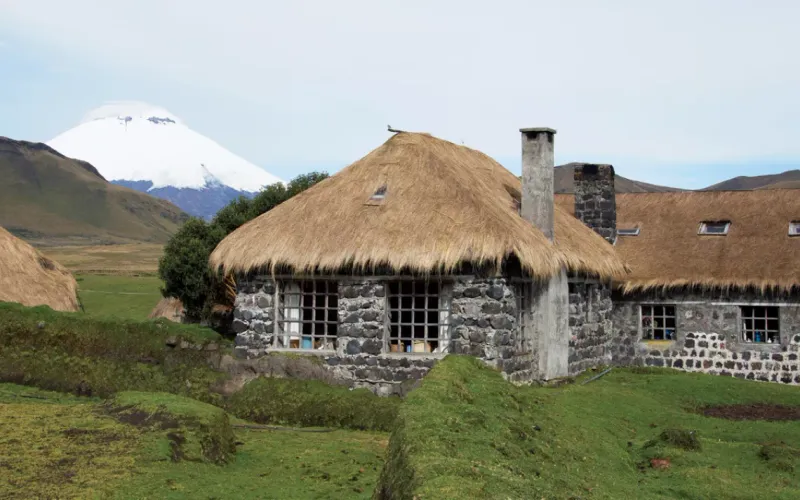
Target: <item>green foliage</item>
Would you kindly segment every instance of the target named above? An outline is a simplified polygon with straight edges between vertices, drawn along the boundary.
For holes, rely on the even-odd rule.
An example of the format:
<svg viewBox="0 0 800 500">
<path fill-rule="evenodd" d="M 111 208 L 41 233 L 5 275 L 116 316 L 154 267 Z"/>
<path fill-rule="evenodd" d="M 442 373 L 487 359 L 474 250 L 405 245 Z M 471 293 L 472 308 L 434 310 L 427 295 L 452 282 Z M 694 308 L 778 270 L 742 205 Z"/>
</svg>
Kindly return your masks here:
<svg viewBox="0 0 800 500">
<path fill-rule="evenodd" d="M 170 444 L 169 457 L 174 461 L 202 461 L 220 465 L 233 461 L 236 450 L 234 433 L 226 412 L 217 407 L 191 399 L 166 393 L 160 393 L 131 391 L 118 393 L 106 406 L 106 410 L 120 421 L 140 427 L 147 427 L 164 433 Z"/>
<path fill-rule="evenodd" d="M 201 348 L 215 344 L 220 348 L 224 347 L 219 335 L 209 329 L 191 325 L 180 325 L 164 320 L 136 322 L 132 321 L 89 317 L 79 313 L 59 313 L 45 307 L 27 308 L 14 304 L 0 304 L 0 380 L 33 385 L 46 389 L 104 396 L 126 390 L 162 391 L 191 396 L 210 402 L 219 401 L 219 396 L 209 391 L 209 386 L 224 376 L 209 367 L 209 352 L 198 349 L 167 348 L 165 344 L 170 338 L 179 343 L 183 341 Z"/>
<path fill-rule="evenodd" d="M 618 368 L 588 385 L 574 384 L 556 388 L 518 387 L 504 381 L 500 373 L 473 359 L 450 355 L 437 364 L 400 407 L 375 497 L 380 499 L 523 498 L 797 498 L 800 476 L 790 471 L 797 463 L 791 452 L 800 448 L 800 421 L 781 422 L 728 420 L 706 417 L 696 410 L 714 404 L 764 403 L 800 406 L 800 393 L 793 387 L 745 381 L 731 378 L 662 370 L 644 374 Z M 654 469 L 649 458 L 668 458 L 669 469 Z M 762 443 L 783 441 L 787 447 L 763 447 Z"/>
<path fill-rule="evenodd" d="M 232 395 L 226 404 L 229 411 L 238 417 L 260 423 L 339 427 L 363 430 L 378 430 L 387 431 L 392 428 L 400 402 L 399 398 L 390 398 L 378 397 L 366 389 L 351 390 L 340 386 L 332 386 L 316 380 L 297 380 L 277 378 L 258 378 L 245 385 L 243 389 Z"/>
<path fill-rule="evenodd" d="M 239 197 L 221 209 L 209 223 L 197 218 L 190 219 L 170 240 L 164 250 L 164 254 L 159 263 L 159 275 L 165 284 L 161 294 L 165 296 L 177 297 L 183 302 L 187 312 L 187 320 L 198 321 L 203 317 L 207 318 L 211 305 L 224 301 L 222 278 L 216 270 L 208 269 L 208 258 L 213 250 L 225 236 L 243 224 L 268 211 L 276 206 L 328 177 L 327 173 L 313 172 L 296 177 L 285 186 L 279 182 L 265 187 L 253 198 Z"/>
</svg>

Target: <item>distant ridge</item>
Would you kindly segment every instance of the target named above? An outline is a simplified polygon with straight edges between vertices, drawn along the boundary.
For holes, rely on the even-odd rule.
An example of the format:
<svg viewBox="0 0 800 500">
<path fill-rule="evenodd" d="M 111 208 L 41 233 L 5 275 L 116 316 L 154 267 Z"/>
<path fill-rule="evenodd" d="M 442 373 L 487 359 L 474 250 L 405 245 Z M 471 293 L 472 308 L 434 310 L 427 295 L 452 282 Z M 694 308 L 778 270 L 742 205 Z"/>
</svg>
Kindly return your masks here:
<svg viewBox="0 0 800 500">
<path fill-rule="evenodd" d="M 733 190 L 772 189 L 786 188 L 791 189 L 796 189 L 800 188 L 800 170 L 790 170 L 779 174 L 775 174 L 756 176 L 739 176 L 710 186 L 704 189 L 714 191 Z"/>
<path fill-rule="evenodd" d="M 111 184 L 89 163 L 68 158 L 45 144 L 21 141 L 0 136 L 0 225 L 16 235 L 39 245 L 58 244 L 85 244 L 139 242 L 164 243 L 189 216 L 169 202 L 123 187 Z"/>
<path fill-rule="evenodd" d="M 617 175 L 615 178 L 615 190 L 619 193 L 636 193 L 659 192 L 673 192 L 684 191 L 681 189 L 662 186 L 651 184 L 633 180 Z M 569 163 L 555 168 L 554 185 L 555 193 L 574 193 L 574 168 L 579 163 Z"/>
</svg>

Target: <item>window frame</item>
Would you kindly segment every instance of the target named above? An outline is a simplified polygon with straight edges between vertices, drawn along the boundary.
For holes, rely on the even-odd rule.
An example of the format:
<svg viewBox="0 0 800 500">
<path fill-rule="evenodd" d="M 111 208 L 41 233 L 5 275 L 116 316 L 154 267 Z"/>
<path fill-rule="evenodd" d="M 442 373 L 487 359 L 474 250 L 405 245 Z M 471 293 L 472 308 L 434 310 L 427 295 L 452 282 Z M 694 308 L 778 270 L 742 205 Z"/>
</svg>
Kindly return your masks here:
<svg viewBox="0 0 800 500">
<path fill-rule="evenodd" d="M 791 237 L 800 237 L 800 221 L 791 221 L 789 224 L 788 232 L 788 236 Z"/>
<path fill-rule="evenodd" d="M 678 330 L 677 325 L 678 313 L 677 306 L 674 304 L 639 303 L 639 322 L 640 336 L 643 341 L 673 341 L 677 340 Z M 660 327 L 652 325 L 648 326 L 644 324 L 647 317 L 654 323 L 656 318 L 660 318 L 662 322 Z M 655 331 L 661 331 L 662 338 L 656 338 Z M 672 327 L 667 326 L 667 319 L 672 319 Z M 657 308 L 661 308 L 661 314 L 655 314 Z M 672 308 L 672 315 L 668 314 L 668 308 Z M 671 330 L 671 336 L 667 339 L 667 332 Z M 646 336 L 646 331 L 650 331 L 651 337 Z M 646 308 L 649 308 L 650 314 L 646 315 Z"/>
<path fill-rule="evenodd" d="M 275 332 L 271 341 L 272 349 L 283 351 L 323 352 L 328 353 L 335 352 L 337 347 L 339 331 L 339 321 L 338 312 L 339 298 L 338 293 L 339 281 L 331 279 L 301 279 L 288 278 L 276 280 L 275 286 L 275 310 L 274 315 Z M 299 298 L 297 306 L 291 305 L 287 306 L 287 285 L 297 285 L 300 291 L 288 293 Z M 285 319 L 287 309 L 298 310 L 298 318 Z M 287 323 L 297 324 L 297 332 L 285 331 Z M 309 320 L 302 317 L 304 309 L 311 309 L 313 317 Z M 321 321 L 316 321 L 316 314 L 320 309 L 324 311 L 326 317 Z M 320 308 L 316 302 L 319 295 L 324 296 L 324 305 Z M 321 339 L 323 347 L 318 349 L 313 346 L 317 338 Z M 323 335 L 315 332 L 318 324 L 324 325 Z M 311 307 L 305 307 L 304 301 L 307 296 L 311 296 Z M 312 283 L 312 291 L 305 291 L 302 286 L 307 283 Z M 298 347 L 291 347 L 291 343 L 294 336 L 298 337 Z M 317 287 L 320 283 L 324 284 L 324 293 L 317 293 Z M 311 347 L 302 347 L 307 337 L 311 339 Z M 309 334 L 303 331 L 305 324 L 311 325 Z M 289 339 L 289 345 L 281 345 L 281 339 Z M 335 304 L 331 306 L 329 301 L 331 297 L 335 297 Z"/>
<path fill-rule="evenodd" d="M 383 352 L 394 355 L 415 356 L 445 355 L 449 353 L 452 343 L 452 332 L 450 326 L 450 320 L 452 316 L 452 283 L 448 281 L 420 280 L 390 280 L 385 280 L 385 306 L 386 316 Z M 423 327 L 423 337 L 416 337 L 415 327 Z M 402 327 L 412 327 L 411 336 L 405 336 Z M 416 313 L 422 313 L 425 319 L 421 323 L 417 323 Z M 436 298 L 436 309 L 431 308 L 428 301 L 434 297 Z M 435 312 L 437 320 L 435 324 L 429 321 L 429 315 Z M 436 326 L 436 337 L 429 335 L 429 328 Z M 416 288 L 421 285 L 425 287 L 424 294 L 418 294 Z M 403 313 L 410 314 L 411 321 L 403 321 Z M 423 299 L 424 307 L 417 310 L 417 302 Z M 434 295 L 428 288 L 434 284 L 437 291 Z M 412 307 L 404 306 L 404 298 L 410 301 Z M 437 343 L 437 347 L 430 346 L 430 350 L 426 350 L 433 340 Z M 397 298 L 397 307 L 392 307 L 392 301 Z M 404 292 L 405 287 L 410 287 L 411 293 Z M 421 345 L 422 350 L 414 350 L 416 345 Z M 396 326 L 398 335 L 393 334 Z M 393 351 L 393 346 L 399 346 Z M 395 312 L 399 316 L 394 318 Z M 400 292 L 395 292 L 394 287 Z"/>
<path fill-rule="evenodd" d="M 771 305 L 739 305 L 740 331 L 740 338 L 743 343 L 755 345 L 781 345 L 781 339 L 780 307 Z M 764 327 L 762 332 L 756 327 L 756 321 L 763 321 Z M 764 333 L 764 340 L 755 340 L 758 333 Z M 770 322 L 774 322 L 775 328 L 770 328 Z M 757 314 L 758 310 L 763 309 L 763 314 Z M 748 329 L 747 322 L 751 321 L 751 325 Z M 770 312 L 774 312 L 774 316 L 770 316 Z M 748 340 L 748 333 L 750 333 L 750 340 Z"/>
<path fill-rule="evenodd" d="M 724 236 L 728 235 L 731 225 L 731 221 L 725 220 L 713 221 L 707 220 L 700 223 L 698 230 L 698 235 L 709 236 Z M 722 232 L 709 232 L 707 228 L 711 225 L 724 225 Z"/>
</svg>

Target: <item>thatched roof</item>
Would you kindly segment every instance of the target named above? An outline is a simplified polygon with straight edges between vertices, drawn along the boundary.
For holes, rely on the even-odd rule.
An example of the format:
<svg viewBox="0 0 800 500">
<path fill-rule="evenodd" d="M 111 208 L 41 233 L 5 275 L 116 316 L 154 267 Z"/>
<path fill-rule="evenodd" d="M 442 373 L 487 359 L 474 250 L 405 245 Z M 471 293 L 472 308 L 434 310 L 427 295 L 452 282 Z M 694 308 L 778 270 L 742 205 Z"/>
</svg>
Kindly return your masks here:
<svg viewBox="0 0 800 500">
<path fill-rule="evenodd" d="M 285 266 L 298 273 L 331 272 L 345 268 L 373 270 L 383 266 L 417 273 L 450 272 L 462 262 L 498 266 L 510 255 L 516 255 L 525 270 L 535 276 L 549 276 L 562 267 L 607 277 L 622 271 L 623 266 L 610 245 L 563 210 L 557 209 L 555 215 L 555 246 L 536 228 L 519 215 L 520 182 L 513 174 L 481 152 L 424 134 L 400 132 L 367 155 L 334 175 L 235 230 L 222 241 L 211 255 L 211 266 L 224 268 L 226 272 L 243 272 L 264 268 L 273 272 Z M 383 199 L 370 198 L 383 187 L 386 191 Z"/>
<path fill-rule="evenodd" d="M 800 191 L 776 189 L 748 191 L 709 191 L 672 193 L 616 194 L 618 228 L 640 228 L 639 236 L 619 236 L 616 249 L 632 270 L 622 285 L 627 292 L 660 287 L 748 287 L 784 290 L 800 286 L 800 237 L 789 237 L 789 222 L 800 221 Z M 698 235 L 701 221 L 732 221 L 727 236 Z M 572 211 L 573 199 L 572 195 L 557 195 L 557 204 Z"/>
<path fill-rule="evenodd" d="M 0 226 L 0 302 L 15 302 L 27 306 L 46 305 L 57 311 L 76 311 L 80 308 L 77 296 L 77 283 L 71 274 L 59 264 L 44 256 L 29 244 L 14 236 Z"/>
<path fill-rule="evenodd" d="M 185 309 L 181 300 L 173 297 L 165 297 L 160 300 L 148 316 L 149 319 L 164 318 L 177 323 L 182 323 L 185 316 Z"/>
</svg>

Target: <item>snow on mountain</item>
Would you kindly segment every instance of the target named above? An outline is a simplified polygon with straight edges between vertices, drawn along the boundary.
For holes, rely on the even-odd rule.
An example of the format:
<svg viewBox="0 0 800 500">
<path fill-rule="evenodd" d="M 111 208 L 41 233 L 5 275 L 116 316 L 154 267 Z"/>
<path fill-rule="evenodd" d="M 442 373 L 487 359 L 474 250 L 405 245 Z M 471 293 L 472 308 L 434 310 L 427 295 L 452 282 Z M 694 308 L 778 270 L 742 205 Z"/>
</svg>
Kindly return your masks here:
<svg viewBox="0 0 800 500">
<path fill-rule="evenodd" d="M 146 103 L 121 101 L 108 103 L 87 113 L 77 126 L 57 136 L 46 144 L 64 155 L 91 163 L 108 180 L 170 200 L 189 213 L 208 218 L 232 198 L 259 191 L 263 186 L 283 181 L 275 176 L 241 158 L 210 139 L 192 130 L 180 119 L 166 110 Z"/>
</svg>

